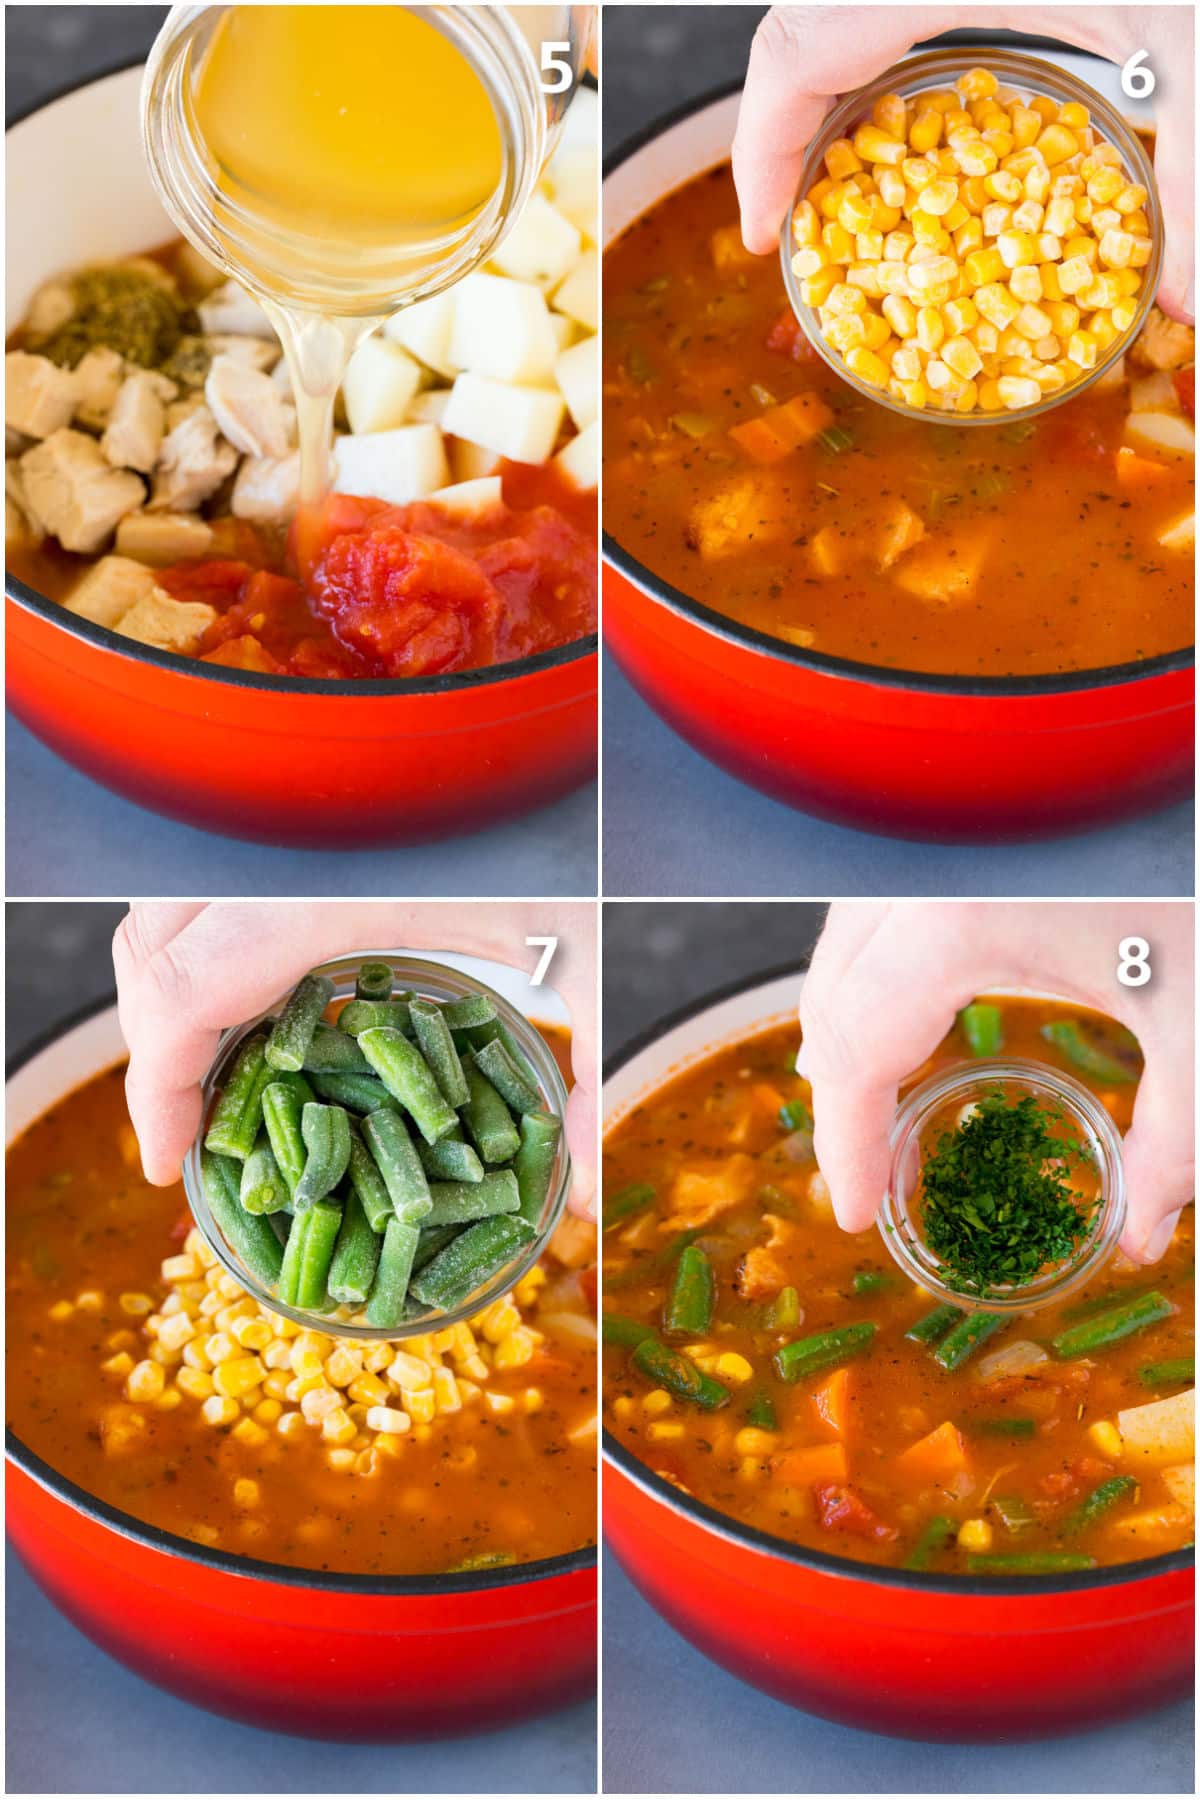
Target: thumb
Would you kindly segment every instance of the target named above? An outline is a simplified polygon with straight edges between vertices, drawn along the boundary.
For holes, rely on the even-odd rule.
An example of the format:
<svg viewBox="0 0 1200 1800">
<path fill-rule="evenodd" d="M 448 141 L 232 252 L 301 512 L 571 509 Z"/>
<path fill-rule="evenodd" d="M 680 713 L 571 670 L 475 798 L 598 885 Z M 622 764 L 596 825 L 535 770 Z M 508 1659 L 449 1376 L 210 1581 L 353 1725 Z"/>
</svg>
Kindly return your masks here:
<svg viewBox="0 0 1200 1800">
<path fill-rule="evenodd" d="M 1133 1124 L 1124 1141 L 1123 1153 L 1127 1190 L 1127 1219 L 1120 1246 L 1131 1259 L 1145 1264 L 1157 1261 L 1169 1243 L 1180 1209 L 1191 1200 L 1194 1191 L 1193 1102 L 1190 1069 L 1187 1057 L 1161 1054 L 1148 1057 L 1134 1109 Z"/>
<path fill-rule="evenodd" d="M 1163 268 L 1156 300 L 1170 316 L 1190 324 L 1195 320 L 1194 280 L 1195 238 L 1193 212 L 1193 172 L 1190 109 L 1182 108 L 1182 117 L 1170 106 L 1162 114 L 1155 149 L 1155 176 L 1162 207 L 1165 234 Z"/>
</svg>

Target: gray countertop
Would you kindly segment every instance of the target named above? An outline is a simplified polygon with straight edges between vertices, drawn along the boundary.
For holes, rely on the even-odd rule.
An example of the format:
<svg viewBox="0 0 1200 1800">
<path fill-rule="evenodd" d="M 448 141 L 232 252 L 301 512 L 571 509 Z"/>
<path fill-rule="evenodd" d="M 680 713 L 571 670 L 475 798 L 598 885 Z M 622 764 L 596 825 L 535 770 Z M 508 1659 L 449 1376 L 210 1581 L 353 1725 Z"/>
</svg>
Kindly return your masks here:
<svg viewBox="0 0 1200 1800">
<path fill-rule="evenodd" d="M 605 895 L 775 894 L 997 896 L 1190 895 L 1194 889 L 1193 806 L 1188 802 L 1083 836 L 1007 845 L 936 846 L 885 838 L 828 823 L 763 796 L 707 762 L 656 717 L 607 657 L 604 674 L 603 862 Z M 608 157 L 636 130 L 698 95 L 734 82 L 744 69 L 760 6 L 609 6 L 604 18 L 604 151 Z"/>
</svg>

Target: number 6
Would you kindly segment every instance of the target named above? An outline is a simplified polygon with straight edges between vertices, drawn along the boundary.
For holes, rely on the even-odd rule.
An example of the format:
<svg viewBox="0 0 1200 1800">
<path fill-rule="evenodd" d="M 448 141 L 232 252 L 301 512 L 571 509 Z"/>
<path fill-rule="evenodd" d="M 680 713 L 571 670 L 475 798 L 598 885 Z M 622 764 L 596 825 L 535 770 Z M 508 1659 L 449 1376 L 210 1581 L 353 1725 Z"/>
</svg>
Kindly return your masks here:
<svg viewBox="0 0 1200 1800">
<path fill-rule="evenodd" d="M 1118 963 L 1117 976 L 1120 983 L 1128 987 L 1139 987 L 1147 984 L 1151 978 L 1150 947 L 1144 938 L 1131 936 L 1121 940 L 1118 949 Z"/>
<path fill-rule="evenodd" d="M 1120 78 L 1122 91 L 1128 98 L 1139 99 L 1148 98 L 1156 89 L 1156 76 L 1149 67 L 1144 67 L 1148 53 L 1144 50 L 1139 50 L 1123 65 Z"/>
</svg>

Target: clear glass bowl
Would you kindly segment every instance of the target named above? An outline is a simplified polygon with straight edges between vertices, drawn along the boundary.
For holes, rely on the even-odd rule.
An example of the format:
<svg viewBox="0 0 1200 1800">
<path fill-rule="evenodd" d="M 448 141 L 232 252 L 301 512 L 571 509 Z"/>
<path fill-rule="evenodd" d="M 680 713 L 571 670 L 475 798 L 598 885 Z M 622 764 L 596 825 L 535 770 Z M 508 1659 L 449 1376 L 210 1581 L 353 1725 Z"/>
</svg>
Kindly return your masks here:
<svg viewBox="0 0 1200 1800">
<path fill-rule="evenodd" d="M 1114 365 L 1140 331 L 1158 290 L 1163 255 L 1164 221 L 1150 158 L 1133 128 L 1109 102 L 1079 78 L 1042 59 L 1001 47 L 933 50 L 907 59 L 840 101 L 810 143 L 798 190 L 781 230 L 781 265 L 789 301 L 806 337 L 825 362 L 843 381 L 877 404 L 908 418 L 949 426 L 1000 426 L 1037 417 L 1083 392 Z M 851 373 L 840 354 L 823 338 L 816 310 L 801 300 L 799 279 L 793 272 L 792 211 L 824 173 L 823 155 L 835 139 L 850 136 L 881 96 L 895 92 L 906 98 L 925 90 L 950 86 L 970 69 L 986 66 L 1005 85 L 1064 103 L 1077 100 L 1088 107 L 1097 130 L 1120 151 L 1127 175 L 1146 188 L 1152 252 L 1137 299 L 1138 312 L 1130 328 L 1074 383 L 1026 408 L 965 414 L 933 408 L 917 411 Z"/>
<path fill-rule="evenodd" d="M 225 1074 L 243 1041 L 272 1014 L 269 1010 L 223 1034 L 216 1055 L 203 1083 L 203 1124 L 185 1159 L 182 1178 L 194 1221 L 220 1263 L 259 1304 L 299 1325 L 335 1336 L 371 1340 L 398 1341 L 448 1327 L 470 1317 L 512 1288 L 538 1261 L 563 1213 L 571 1182 L 571 1163 L 564 1132 L 560 1137 L 555 1168 L 533 1242 L 455 1311 L 427 1311 L 391 1328 L 367 1325 L 361 1309 L 340 1307 L 328 1313 L 309 1313 L 282 1303 L 242 1262 L 216 1225 L 206 1199 L 201 1178 L 200 1155 L 204 1133 Z M 450 1001 L 483 992 L 495 1003 L 498 1017 L 514 1037 L 534 1071 L 547 1110 L 564 1118 L 568 1092 L 551 1048 L 536 1027 L 486 984 L 453 968 L 394 951 L 365 950 L 325 961 L 313 971 L 334 981 L 334 1002 L 354 998 L 357 972 L 365 961 L 387 962 L 393 969 L 393 991 L 409 991 L 436 1001 Z"/>
<path fill-rule="evenodd" d="M 879 1227 L 886 1246 L 906 1275 L 936 1297 L 967 1311 L 1026 1312 L 1060 1301 L 1086 1284 L 1114 1250 L 1125 1222 L 1126 1201 L 1121 1138 L 1109 1115 L 1089 1089 L 1068 1074 L 1036 1062 L 1017 1059 L 983 1059 L 957 1064 L 919 1084 L 899 1105 L 891 1136 L 892 1159 L 889 1181 L 879 1215 Z M 1031 1094 L 1041 1105 L 1061 1111 L 1094 1161 L 1099 1198 L 1089 1229 L 1067 1261 L 1041 1272 L 1032 1282 L 978 1298 L 949 1287 L 942 1278 L 941 1265 L 924 1240 L 919 1217 L 921 1154 L 947 1127 L 953 1114 L 996 1088 L 1015 1098 Z"/>
</svg>

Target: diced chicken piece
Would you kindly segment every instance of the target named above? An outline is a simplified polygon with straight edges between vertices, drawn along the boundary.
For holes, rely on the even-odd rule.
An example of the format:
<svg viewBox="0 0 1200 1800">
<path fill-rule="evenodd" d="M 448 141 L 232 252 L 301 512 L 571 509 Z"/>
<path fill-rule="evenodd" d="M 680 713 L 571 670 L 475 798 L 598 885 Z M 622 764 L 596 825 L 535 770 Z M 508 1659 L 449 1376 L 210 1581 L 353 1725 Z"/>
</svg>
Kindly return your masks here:
<svg viewBox="0 0 1200 1800">
<path fill-rule="evenodd" d="M 451 391 L 448 387 L 436 389 L 426 389 L 414 395 L 409 405 L 404 423 L 431 423 L 441 428 L 449 402 Z"/>
<path fill-rule="evenodd" d="M 1155 370 L 1136 376 L 1130 381 L 1128 397 L 1130 412 L 1135 414 L 1149 412 L 1178 412 L 1180 409 L 1172 372 L 1165 370 Z"/>
<path fill-rule="evenodd" d="M 282 457 L 289 448 L 288 424 L 283 395 L 267 375 L 227 355 L 220 355 L 213 358 L 205 386 L 205 399 L 221 433 L 236 450 L 258 457 Z"/>
<path fill-rule="evenodd" d="M 202 391 L 193 391 L 168 404 L 165 413 L 166 430 L 168 434 L 173 433 L 177 426 L 197 411 L 207 407 Z"/>
<path fill-rule="evenodd" d="M 209 335 L 229 334 L 274 339 L 276 333 L 266 313 L 256 300 L 239 284 L 231 280 L 214 290 L 197 308 L 204 332 Z"/>
<path fill-rule="evenodd" d="M 848 544 L 846 532 L 838 526 L 827 524 L 818 530 L 811 538 L 808 548 L 814 570 L 820 577 L 831 577 L 840 573 L 847 559 Z"/>
<path fill-rule="evenodd" d="M 6 490 L 5 499 L 5 536 L 6 550 L 32 546 L 39 541 L 38 536 L 29 517 L 19 503 Z"/>
<path fill-rule="evenodd" d="M 150 647 L 183 653 L 193 650 L 204 632 L 218 617 L 216 610 L 205 603 L 179 601 L 155 586 L 153 591 L 139 598 L 116 626 L 118 633 Z"/>
<path fill-rule="evenodd" d="M 235 361 L 264 372 L 270 373 L 282 359 L 282 351 L 278 341 L 238 334 L 215 334 L 207 340 L 213 357 L 228 356 Z"/>
<path fill-rule="evenodd" d="M 589 250 L 581 257 L 565 280 L 553 291 L 552 304 L 555 310 L 572 318 L 594 333 L 599 327 L 599 259 L 596 250 Z"/>
<path fill-rule="evenodd" d="M 742 474 L 723 486 L 707 499 L 696 503 L 689 514 L 686 532 L 687 542 L 704 557 L 710 560 L 737 553 L 746 546 L 772 542 L 781 535 L 786 516 L 778 491 L 762 472 Z"/>
<path fill-rule="evenodd" d="M 905 558 L 892 577 L 900 588 L 924 601 L 944 605 L 960 604 L 973 597 L 987 551 L 987 541 L 982 535 L 964 536 L 954 539 L 937 539 L 926 542 Z"/>
<path fill-rule="evenodd" d="M 492 263 L 504 276 L 550 288 L 568 276 L 580 257 L 582 241 L 580 230 L 542 195 L 534 193 L 517 221 L 492 256 Z"/>
<path fill-rule="evenodd" d="M 416 360 L 396 341 L 372 335 L 362 343 L 351 358 L 343 384 L 343 396 L 347 418 L 352 433 L 368 433 L 393 429 L 406 423 L 411 404 L 422 384 L 422 370 Z"/>
<path fill-rule="evenodd" d="M 104 546 L 121 518 L 141 505 L 146 492 L 142 480 L 131 471 L 113 469 L 92 437 L 65 427 L 26 453 L 21 460 L 21 478 L 34 515 L 67 550 L 92 555 Z"/>
<path fill-rule="evenodd" d="M 891 510 L 884 524 L 881 541 L 879 566 L 881 571 L 885 571 L 915 546 L 925 535 L 925 525 L 919 516 L 903 501 L 898 501 Z"/>
<path fill-rule="evenodd" d="M 1158 543 L 1163 547 L 1171 550 L 1190 552 L 1195 548 L 1194 509 L 1176 521 L 1159 534 Z"/>
<path fill-rule="evenodd" d="M 452 512 L 464 516 L 474 516 L 502 502 L 502 480 L 497 475 L 453 484 L 436 491 L 428 497 L 435 502 Z"/>
<path fill-rule="evenodd" d="M 157 463 L 165 432 L 165 408 L 156 376 L 152 372 L 138 371 L 128 376 L 121 388 L 101 442 L 103 452 L 114 466 L 132 468 L 144 473 L 150 473 Z"/>
<path fill-rule="evenodd" d="M 104 556 L 85 574 L 68 595 L 65 604 L 67 610 L 91 622 L 111 629 L 116 628 L 135 604 L 158 590 L 153 572 L 141 561 L 119 554 Z"/>
<path fill-rule="evenodd" d="M 682 1170 L 675 1178 L 671 1195 L 672 1211 L 668 1223 L 672 1229 L 689 1229 L 702 1227 L 745 1201 L 756 1178 L 756 1170 L 754 1160 L 743 1152 L 736 1152 L 715 1168 Z"/>
<path fill-rule="evenodd" d="M 789 1269 L 779 1253 L 787 1250 L 795 1240 L 796 1228 L 794 1223 L 775 1215 L 766 1213 L 763 1221 L 771 1227 L 771 1235 L 766 1243 L 753 1246 L 743 1258 L 736 1281 L 737 1291 L 743 1299 L 755 1301 L 770 1298 L 788 1284 Z"/>
<path fill-rule="evenodd" d="M 1149 411 L 1130 413 L 1126 421 L 1125 435 L 1136 447 L 1147 446 L 1156 450 L 1181 455 L 1195 455 L 1195 434 L 1193 424 L 1179 412 Z"/>
<path fill-rule="evenodd" d="M 457 367 L 505 382 L 531 385 L 551 380 L 557 349 L 544 296 L 535 284 L 483 273 L 470 274 L 455 288 L 456 302 L 449 357 Z"/>
<path fill-rule="evenodd" d="M 196 510 L 234 470 L 238 459 L 235 448 L 221 437 L 211 410 L 205 405 L 195 409 L 169 432 L 163 443 L 149 508 L 154 511 L 185 512 Z"/>
<path fill-rule="evenodd" d="M 554 363 L 554 378 L 565 400 L 572 419 L 578 430 L 582 431 L 599 416 L 599 339 L 588 336 L 560 353 Z"/>
<path fill-rule="evenodd" d="M 25 330 L 31 340 L 48 337 L 66 323 L 75 312 L 75 299 L 70 283 L 57 278 L 44 283 L 35 293 L 25 316 Z"/>
<path fill-rule="evenodd" d="M 123 358 L 111 348 L 101 346 L 88 351 L 77 365 L 74 374 L 76 385 L 76 400 L 75 419 L 81 424 L 92 429 L 103 431 L 109 421 L 125 378 L 125 366 Z"/>
<path fill-rule="evenodd" d="M 9 458 L 18 457 L 31 447 L 34 441 L 28 435 L 17 430 L 11 426 L 5 426 L 5 455 Z"/>
<path fill-rule="evenodd" d="M 390 431 L 340 437 L 334 445 L 334 491 L 384 500 L 397 506 L 427 497 L 448 483 L 449 471 L 440 433 L 435 426 L 419 423 Z"/>
<path fill-rule="evenodd" d="M 596 419 L 566 444 L 553 460 L 553 466 L 574 486 L 582 492 L 594 491 L 598 486 L 601 460 L 600 421 Z"/>
<path fill-rule="evenodd" d="M 213 536 L 212 527 L 196 514 L 150 513 L 140 510 L 126 516 L 118 525 L 115 546 L 118 555 L 134 559 L 145 565 L 163 567 L 185 559 L 203 557 L 209 550 Z"/>
<path fill-rule="evenodd" d="M 459 371 L 451 365 L 449 351 L 455 308 L 455 289 L 443 293 L 407 306 L 383 324 L 382 333 L 384 337 L 400 344 L 427 367 L 450 379 Z"/>
<path fill-rule="evenodd" d="M 1155 306 L 1149 313 L 1144 327 L 1128 353 L 1132 361 L 1140 366 L 1168 370 L 1183 368 L 1195 361 L 1195 329 L 1168 317 Z"/>
<path fill-rule="evenodd" d="M 454 484 L 461 484 L 494 475 L 500 470 L 503 458 L 494 451 L 461 438 L 448 438 L 446 447 Z"/>
<path fill-rule="evenodd" d="M 46 535 L 45 528 L 37 517 L 28 496 L 23 478 L 19 459 L 13 456 L 5 461 L 5 485 L 6 499 L 10 506 L 25 519 L 33 536 L 40 539 Z"/>
<path fill-rule="evenodd" d="M 457 377 L 443 422 L 446 432 L 482 445 L 509 460 L 530 463 L 543 463 L 552 453 L 566 408 L 558 393 L 504 383 L 470 371 Z"/>
<path fill-rule="evenodd" d="M 231 509 L 234 516 L 259 524 L 273 525 L 287 523 L 295 513 L 299 502 L 300 478 L 300 453 L 295 451 L 281 458 L 247 458 L 241 464 L 232 494 Z"/>
<path fill-rule="evenodd" d="M 11 351 L 6 356 L 5 395 L 5 423 L 30 438 L 44 439 L 69 424 L 74 413 L 77 399 L 77 386 L 73 372 L 59 367 L 48 358 L 22 351 Z"/>
</svg>

